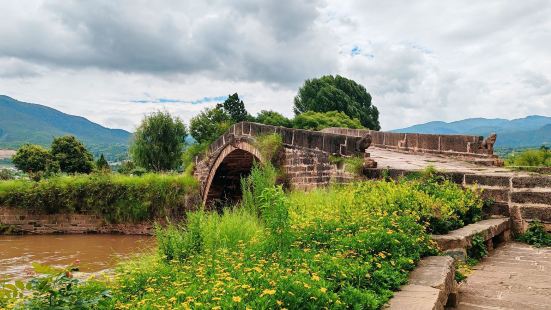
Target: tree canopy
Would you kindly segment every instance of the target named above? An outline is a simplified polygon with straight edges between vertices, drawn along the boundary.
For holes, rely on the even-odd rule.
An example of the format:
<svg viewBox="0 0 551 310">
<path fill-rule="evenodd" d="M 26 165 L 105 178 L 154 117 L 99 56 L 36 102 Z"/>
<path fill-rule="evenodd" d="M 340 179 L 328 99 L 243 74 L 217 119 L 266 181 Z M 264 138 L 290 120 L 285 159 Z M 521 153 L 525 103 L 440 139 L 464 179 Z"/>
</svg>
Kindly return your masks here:
<svg viewBox="0 0 551 310">
<path fill-rule="evenodd" d="M 363 126 L 374 130 L 380 130 L 379 117 L 378 109 L 371 103 L 371 95 L 366 91 L 365 87 L 359 84 L 354 81 L 338 75 L 334 76 L 330 75 L 326 75 L 319 78 L 311 79 L 305 81 L 294 100 L 294 112 L 298 115 L 307 111 L 321 112 L 340 111 L 352 118 L 358 119 Z"/>
<path fill-rule="evenodd" d="M 139 166 L 144 168 L 149 171 L 166 171 L 178 168 L 181 163 L 181 157 L 184 144 L 184 140 L 187 134 L 184 123 L 178 118 L 174 118 L 167 112 L 158 111 L 144 117 L 141 124 L 136 130 L 130 150 L 132 160 Z"/>
<path fill-rule="evenodd" d="M 223 109 L 229 116 L 231 120 L 235 123 L 252 119 L 252 118 L 249 114 L 245 108 L 244 102 L 240 99 L 237 93 L 232 94 L 234 95 L 229 95 L 227 99 L 222 103 L 217 105 L 217 108 Z"/>
<path fill-rule="evenodd" d="M 209 143 L 217 139 L 221 135 L 234 123 L 229 114 L 219 107 L 213 108 L 206 108 L 190 120 L 190 132 L 194 139 L 199 143 Z"/>
<path fill-rule="evenodd" d="M 94 166 L 92 155 L 80 141 L 73 136 L 63 136 L 54 138 L 51 147 L 51 154 L 54 160 L 58 162 L 61 171 L 68 173 L 90 173 Z"/>
<path fill-rule="evenodd" d="M 334 127 L 340 127 L 358 129 L 363 127 L 358 119 L 353 119 L 348 116 L 342 112 L 332 111 L 324 113 L 320 112 L 310 111 L 303 113 L 296 116 L 293 121 L 293 127 L 296 128 L 311 130 L 320 130 L 325 128 Z"/>
<path fill-rule="evenodd" d="M 110 169 L 110 167 L 102 152 L 99 158 L 96 162 L 96 168 L 100 171 L 109 171 Z"/>
<path fill-rule="evenodd" d="M 48 166 L 51 161 L 51 155 L 49 151 L 41 146 L 32 144 L 25 144 L 17 150 L 16 154 L 12 157 L 12 163 L 20 170 L 28 173 L 33 172 L 42 172 L 47 170 Z"/>
<path fill-rule="evenodd" d="M 292 127 L 292 121 L 281 114 L 277 112 L 268 110 L 264 110 L 260 111 L 255 119 L 256 122 L 268 125 L 280 126 L 285 127 Z"/>
</svg>

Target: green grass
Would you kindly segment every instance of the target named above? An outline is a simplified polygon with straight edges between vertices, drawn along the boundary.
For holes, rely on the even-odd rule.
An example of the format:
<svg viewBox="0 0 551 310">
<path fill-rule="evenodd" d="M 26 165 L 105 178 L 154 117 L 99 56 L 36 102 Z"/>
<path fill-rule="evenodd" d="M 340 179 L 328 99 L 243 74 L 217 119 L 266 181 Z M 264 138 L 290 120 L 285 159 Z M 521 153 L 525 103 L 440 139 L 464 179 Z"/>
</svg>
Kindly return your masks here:
<svg viewBox="0 0 551 310">
<path fill-rule="evenodd" d="M 227 209 L 222 214 L 197 211 L 188 213 L 186 224 L 173 224 L 163 228 L 157 227 L 158 251 L 122 263 L 111 281 L 79 283 L 71 288 L 78 301 L 94 300 L 98 309 L 113 309 L 195 308 L 200 309 L 350 309 L 380 309 L 400 286 L 407 282 L 408 274 L 422 257 L 438 253 L 430 237 L 430 232 L 443 232 L 475 220 L 482 204 L 474 191 L 462 191 L 461 187 L 449 182 L 431 177 L 399 182 L 370 181 L 334 186 L 309 192 L 284 193 L 281 187 L 274 186 L 273 174 L 257 167 L 256 175 L 243 182 L 244 188 L 254 200 L 255 206 Z M 38 305 L 47 306 L 39 298 L 29 297 Z M 94 299 L 94 289 L 97 296 L 109 296 Z"/>
<path fill-rule="evenodd" d="M 0 182 L 0 205 L 52 213 L 92 212 L 102 216 L 110 222 L 130 222 L 160 218 L 173 215 L 183 215 L 187 208 L 185 200 L 186 196 L 198 192 L 198 182 L 190 176 L 171 174 L 146 174 L 140 177 L 115 174 L 93 174 L 91 175 L 61 176 L 41 180 L 37 182 L 23 179 Z"/>
</svg>

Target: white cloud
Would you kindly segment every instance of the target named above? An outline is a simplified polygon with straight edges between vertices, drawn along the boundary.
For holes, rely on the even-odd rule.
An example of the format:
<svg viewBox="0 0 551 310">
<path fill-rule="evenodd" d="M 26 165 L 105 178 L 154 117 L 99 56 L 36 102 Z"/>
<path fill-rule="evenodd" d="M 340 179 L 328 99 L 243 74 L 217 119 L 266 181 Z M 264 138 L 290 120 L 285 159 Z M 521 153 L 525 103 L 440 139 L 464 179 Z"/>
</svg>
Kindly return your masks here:
<svg viewBox="0 0 551 310">
<path fill-rule="evenodd" d="M 212 106 L 214 102 L 197 103 L 137 103 L 133 101 L 151 98 L 172 98 L 189 101 L 239 92 L 252 114 L 264 109 L 273 109 L 290 116 L 292 112 L 292 99 L 304 79 L 327 74 L 343 74 L 361 83 L 373 94 L 373 102 L 380 110 L 383 130 L 433 120 L 455 120 L 468 117 L 521 117 L 531 114 L 551 115 L 551 18 L 551 4 L 547 1 L 490 1 L 476 2 L 427 0 L 421 1 L 245 1 L 92 1 L 29 1 L 22 2 L 1 2 L 0 7 L 4 17 L 0 20 L 0 92 L 24 101 L 45 104 L 69 113 L 82 115 L 107 126 L 133 129 L 144 114 L 159 108 L 165 108 L 187 120 L 205 106 Z"/>
</svg>

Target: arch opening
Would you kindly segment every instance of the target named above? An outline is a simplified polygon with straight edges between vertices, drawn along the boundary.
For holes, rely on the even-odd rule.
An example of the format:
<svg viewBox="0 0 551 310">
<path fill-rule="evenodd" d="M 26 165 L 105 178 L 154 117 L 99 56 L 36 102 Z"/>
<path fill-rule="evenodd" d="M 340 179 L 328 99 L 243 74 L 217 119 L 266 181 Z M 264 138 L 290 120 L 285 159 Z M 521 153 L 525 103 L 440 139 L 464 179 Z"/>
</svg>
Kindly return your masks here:
<svg viewBox="0 0 551 310">
<path fill-rule="evenodd" d="M 205 201 L 205 205 L 218 209 L 226 205 L 239 202 L 242 198 L 241 184 L 240 182 L 241 178 L 248 176 L 251 172 L 254 162 L 259 160 L 256 156 L 249 152 L 241 149 L 235 149 L 226 156 L 217 168 L 210 184 L 210 187 L 205 190 L 208 190 Z"/>
</svg>

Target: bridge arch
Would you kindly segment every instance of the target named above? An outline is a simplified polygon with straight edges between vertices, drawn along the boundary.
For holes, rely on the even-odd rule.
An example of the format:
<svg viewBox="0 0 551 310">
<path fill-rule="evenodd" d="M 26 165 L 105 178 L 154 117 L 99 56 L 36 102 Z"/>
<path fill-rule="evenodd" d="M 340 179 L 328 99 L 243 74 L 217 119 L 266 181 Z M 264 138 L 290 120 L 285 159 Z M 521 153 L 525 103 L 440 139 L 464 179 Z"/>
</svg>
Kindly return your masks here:
<svg viewBox="0 0 551 310">
<path fill-rule="evenodd" d="M 224 146 L 212 164 L 204 184 L 202 196 L 203 203 L 210 207 L 218 201 L 232 202 L 236 202 L 241 199 L 241 194 L 240 179 L 249 175 L 255 161 L 262 163 L 264 160 L 259 150 L 251 143 L 245 140 L 236 140 Z"/>
</svg>

